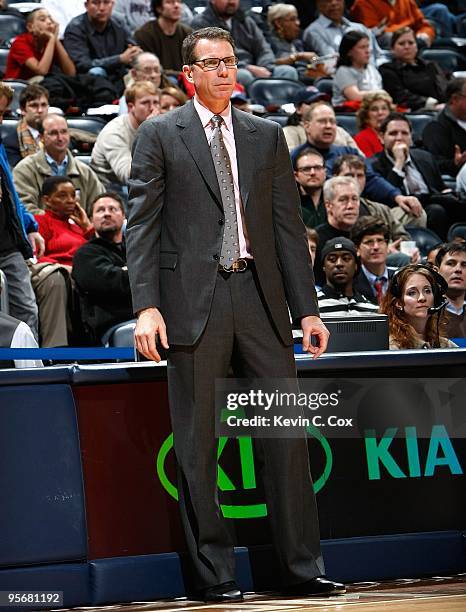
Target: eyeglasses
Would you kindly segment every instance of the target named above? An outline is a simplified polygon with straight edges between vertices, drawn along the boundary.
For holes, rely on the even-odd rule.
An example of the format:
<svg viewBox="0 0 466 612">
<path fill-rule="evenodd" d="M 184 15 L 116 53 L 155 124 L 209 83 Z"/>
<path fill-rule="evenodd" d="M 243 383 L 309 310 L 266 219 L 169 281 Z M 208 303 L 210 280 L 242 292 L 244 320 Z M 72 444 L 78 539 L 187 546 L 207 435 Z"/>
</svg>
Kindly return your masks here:
<svg viewBox="0 0 466 612">
<path fill-rule="evenodd" d="M 201 68 L 205 71 L 217 70 L 222 61 L 227 69 L 232 68 L 236 68 L 238 63 L 238 59 L 235 55 L 222 58 L 208 58 L 194 61 L 193 64 L 199 64 Z"/>
<path fill-rule="evenodd" d="M 384 238 L 381 238 L 377 239 L 370 239 L 366 241 L 361 241 L 361 245 L 371 248 L 377 245 L 387 243 L 387 240 Z"/>
<path fill-rule="evenodd" d="M 306 166 L 299 168 L 296 169 L 297 172 L 300 172 L 306 174 L 310 174 L 312 171 L 316 171 L 314 172 L 320 171 L 324 169 L 324 165 L 309 165 L 311 166 Z"/>
</svg>

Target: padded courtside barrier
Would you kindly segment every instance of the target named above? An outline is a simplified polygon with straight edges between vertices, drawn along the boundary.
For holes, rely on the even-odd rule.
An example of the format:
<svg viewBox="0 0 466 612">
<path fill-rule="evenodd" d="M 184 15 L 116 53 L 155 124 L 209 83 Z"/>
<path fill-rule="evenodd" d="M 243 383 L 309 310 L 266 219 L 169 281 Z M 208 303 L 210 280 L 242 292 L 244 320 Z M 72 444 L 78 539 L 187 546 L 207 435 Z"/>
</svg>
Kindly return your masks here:
<svg viewBox="0 0 466 612">
<path fill-rule="evenodd" d="M 0 549 L 0 566 L 11 566 L 81 560 L 86 558 L 87 545 L 81 463 L 75 407 L 71 386 L 61 384 L 38 385 L 0 386 L 0 490 L 2 494 L 0 509 L 1 542 Z"/>
</svg>

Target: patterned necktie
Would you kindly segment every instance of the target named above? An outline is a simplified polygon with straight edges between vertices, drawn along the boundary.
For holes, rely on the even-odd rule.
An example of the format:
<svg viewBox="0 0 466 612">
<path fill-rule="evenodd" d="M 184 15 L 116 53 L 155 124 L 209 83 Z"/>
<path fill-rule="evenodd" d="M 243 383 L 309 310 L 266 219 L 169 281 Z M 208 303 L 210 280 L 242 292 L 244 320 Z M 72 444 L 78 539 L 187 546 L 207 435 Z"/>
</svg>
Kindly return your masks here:
<svg viewBox="0 0 466 612">
<path fill-rule="evenodd" d="M 220 260 L 221 265 L 228 268 L 239 258 L 240 252 L 239 248 L 238 225 L 236 212 L 234 188 L 230 159 L 222 136 L 221 129 L 223 118 L 218 115 L 214 115 L 211 120 L 213 131 L 210 143 L 211 152 L 218 181 L 221 195 L 225 219 L 223 239 Z"/>
<path fill-rule="evenodd" d="M 374 287 L 376 291 L 376 295 L 378 304 L 380 304 L 382 300 L 383 296 L 383 289 L 384 277 L 377 277 L 375 281 L 374 282 Z"/>
</svg>

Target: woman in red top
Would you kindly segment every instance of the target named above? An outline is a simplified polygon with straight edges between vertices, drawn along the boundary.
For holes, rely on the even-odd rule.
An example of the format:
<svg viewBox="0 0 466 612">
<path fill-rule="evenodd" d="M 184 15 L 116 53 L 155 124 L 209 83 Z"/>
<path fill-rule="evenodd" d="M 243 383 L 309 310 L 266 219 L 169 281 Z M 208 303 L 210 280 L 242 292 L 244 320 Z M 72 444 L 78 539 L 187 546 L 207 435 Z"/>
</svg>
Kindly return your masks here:
<svg viewBox="0 0 466 612">
<path fill-rule="evenodd" d="M 85 211 L 76 200 L 76 190 L 68 176 L 52 176 L 45 179 L 42 189 L 42 199 L 46 207 L 45 213 L 36 216 L 40 232 L 45 242 L 45 251 L 36 264 L 31 265 L 31 280 L 36 296 L 39 312 L 40 333 L 42 347 L 68 346 L 69 316 L 69 299 L 71 288 L 70 275 L 73 257 L 78 248 L 94 235 L 94 229 Z"/>
<path fill-rule="evenodd" d="M 391 96 L 384 91 L 380 91 L 365 96 L 357 113 L 357 121 L 360 131 L 353 137 L 357 144 L 366 157 L 370 157 L 383 150 L 381 135 L 379 131 L 380 126 L 384 120 L 395 108 Z"/>
<path fill-rule="evenodd" d="M 26 20 L 27 33 L 18 35 L 14 40 L 8 55 L 5 75 L 5 79 L 22 79 L 27 80 L 37 76 L 44 76 L 57 69 L 67 75 L 73 77 L 76 73 L 75 66 L 58 37 L 59 25 L 53 20 L 48 11 L 42 8 L 38 8 L 30 13 Z"/>
</svg>

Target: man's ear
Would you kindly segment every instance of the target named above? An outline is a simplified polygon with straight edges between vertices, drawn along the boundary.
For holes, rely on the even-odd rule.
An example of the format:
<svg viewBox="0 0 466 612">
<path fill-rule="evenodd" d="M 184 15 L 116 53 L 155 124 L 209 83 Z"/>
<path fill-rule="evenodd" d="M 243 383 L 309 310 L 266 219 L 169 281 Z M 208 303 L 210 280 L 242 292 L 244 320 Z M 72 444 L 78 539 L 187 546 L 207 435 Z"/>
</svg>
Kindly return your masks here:
<svg viewBox="0 0 466 612">
<path fill-rule="evenodd" d="M 192 67 L 188 65 L 183 65 L 182 69 L 183 73 L 188 81 L 191 83 L 193 83 L 192 71 Z"/>
</svg>

